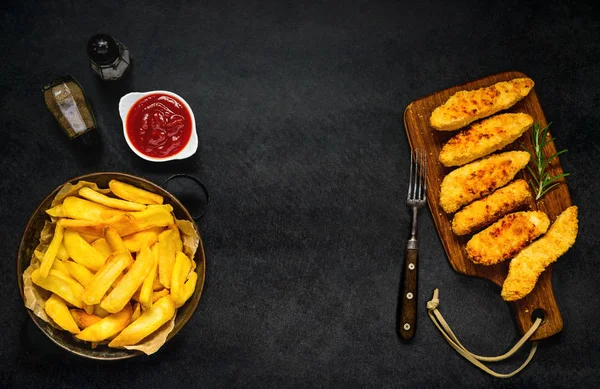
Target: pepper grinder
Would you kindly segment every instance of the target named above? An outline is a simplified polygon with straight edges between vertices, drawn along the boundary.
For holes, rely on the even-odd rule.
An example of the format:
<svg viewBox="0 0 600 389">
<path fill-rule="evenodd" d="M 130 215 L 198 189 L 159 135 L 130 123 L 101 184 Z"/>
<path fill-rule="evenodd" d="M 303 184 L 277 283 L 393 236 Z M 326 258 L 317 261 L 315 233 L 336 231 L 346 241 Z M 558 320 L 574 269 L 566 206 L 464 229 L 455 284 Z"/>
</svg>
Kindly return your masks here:
<svg viewBox="0 0 600 389">
<path fill-rule="evenodd" d="M 87 47 L 87 51 L 89 58 L 89 63 L 92 70 L 99 75 L 102 80 L 116 80 L 120 79 L 129 67 L 131 61 L 129 49 L 124 45 L 109 35 L 100 33 L 93 36 L 88 40 Z"/>
</svg>

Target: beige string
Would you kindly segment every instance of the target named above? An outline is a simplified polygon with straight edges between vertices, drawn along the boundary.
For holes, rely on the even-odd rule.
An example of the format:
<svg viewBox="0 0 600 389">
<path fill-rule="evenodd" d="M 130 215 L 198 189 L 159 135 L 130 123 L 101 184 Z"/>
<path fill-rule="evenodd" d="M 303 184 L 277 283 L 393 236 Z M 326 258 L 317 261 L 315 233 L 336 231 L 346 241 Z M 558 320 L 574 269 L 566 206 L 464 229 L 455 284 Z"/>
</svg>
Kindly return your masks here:
<svg viewBox="0 0 600 389">
<path fill-rule="evenodd" d="M 537 318 L 532 326 L 522 338 L 517 342 L 513 348 L 503 355 L 495 357 L 487 357 L 474 354 L 467 350 L 460 342 L 440 313 L 437 308 L 439 304 L 439 291 L 435 288 L 433 297 L 427 304 L 428 313 L 430 318 L 450 345 L 462 356 L 474 365 L 490 375 L 499 378 L 508 378 L 515 375 L 525 368 L 532 359 L 537 349 L 538 342 L 533 342 L 531 349 L 527 358 L 521 366 L 512 372 L 505 374 L 496 372 L 490 369 L 479 361 L 490 362 L 497 362 L 509 358 L 521 348 L 539 327 L 542 321 L 542 318 Z"/>
</svg>

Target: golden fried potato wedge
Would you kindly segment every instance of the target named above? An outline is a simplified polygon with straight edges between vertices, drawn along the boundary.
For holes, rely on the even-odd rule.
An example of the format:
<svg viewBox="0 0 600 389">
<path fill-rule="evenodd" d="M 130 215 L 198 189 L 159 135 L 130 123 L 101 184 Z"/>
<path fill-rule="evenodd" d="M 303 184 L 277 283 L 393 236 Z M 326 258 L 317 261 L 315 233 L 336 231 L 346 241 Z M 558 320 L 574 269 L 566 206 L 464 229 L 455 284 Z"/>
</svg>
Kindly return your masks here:
<svg viewBox="0 0 600 389">
<path fill-rule="evenodd" d="M 108 219 L 110 219 L 123 214 L 125 211 L 113 209 L 100 204 L 73 196 L 70 196 L 64 199 L 62 206 L 65 217 L 73 219 L 78 219 L 102 222 Z"/>
<path fill-rule="evenodd" d="M 130 321 L 131 322 L 135 321 L 136 320 L 141 316 L 141 304 L 138 302 L 134 304 L 133 311 Z"/>
<path fill-rule="evenodd" d="M 192 272 L 187 280 L 184 285 L 182 302 L 180 306 L 184 304 L 193 294 L 195 290 L 198 277 L 198 275 L 196 272 Z"/>
<path fill-rule="evenodd" d="M 149 205 L 146 210 L 142 211 L 129 213 L 135 220 L 137 228 L 137 231 L 145 230 L 154 227 L 166 227 L 175 223 L 172 213 L 173 209 L 171 205 L 165 204 L 167 205 Z"/>
<path fill-rule="evenodd" d="M 94 274 L 86 267 L 76 262 L 70 261 L 65 261 L 64 264 L 65 268 L 68 270 L 68 274 L 76 280 L 85 287 L 90 283 L 94 276 Z"/>
<path fill-rule="evenodd" d="M 70 313 L 75 322 L 80 329 L 84 329 L 97 322 L 101 320 L 101 317 L 91 314 L 79 309 L 70 309 Z"/>
<path fill-rule="evenodd" d="M 158 240 L 158 235 L 165 229 L 162 227 L 153 227 L 146 230 L 139 231 L 129 235 L 123 237 L 123 241 L 128 250 L 132 252 L 138 252 L 145 246 L 150 247 L 155 244 Z"/>
<path fill-rule="evenodd" d="M 39 268 L 32 272 L 31 277 L 32 282 L 42 288 L 56 294 L 72 305 L 79 308 L 83 308 L 84 304 L 81 297 L 84 291 L 84 287 L 71 277 L 57 270 L 51 269 L 46 277 L 42 275 Z"/>
<path fill-rule="evenodd" d="M 132 310 L 131 304 L 127 304 L 121 311 L 112 314 L 91 325 L 75 336 L 82 341 L 99 342 L 108 339 L 120 333 L 129 323 L 133 311 Z"/>
<path fill-rule="evenodd" d="M 108 244 L 105 238 L 99 238 L 93 241 L 91 245 L 101 254 L 107 259 L 113 254 L 112 250 Z"/>
<path fill-rule="evenodd" d="M 57 258 L 64 261 L 68 260 L 70 257 L 64 245 L 64 241 L 60 243 L 61 244 L 57 253 Z M 64 239 L 64 235 L 63 238 Z"/>
<path fill-rule="evenodd" d="M 61 244 L 63 240 L 64 230 L 63 226 L 60 223 L 56 223 L 54 235 L 43 258 L 39 269 L 42 276 L 45 277 L 47 276 L 58 253 Z"/>
<path fill-rule="evenodd" d="M 183 252 L 179 251 L 176 254 L 176 259 L 173 268 L 170 288 L 171 296 L 176 307 L 183 305 L 184 289 L 184 284 L 186 280 L 188 274 L 191 268 L 191 261 Z"/>
<path fill-rule="evenodd" d="M 109 183 L 109 187 L 115 195 L 122 199 L 137 203 L 144 204 L 163 204 L 163 197 L 159 195 L 136 187 L 117 180 L 111 180 Z"/>
<path fill-rule="evenodd" d="M 95 304 L 97 305 L 93 305 L 93 315 L 97 316 L 101 318 L 104 318 L 110 315 L 110 313 L 105 310 L 102 308 L 101 308 L 99 304 Z"/>
<path fill-rule="evenodd" d="M 97 271 L 105 263 L 106 258 L 80 236 L 77 232 L 70 230 L 66 230 L 64 234 L 64 245 L 70 258 L 71 258 L 76 262 L 84 266 L 93 271 Z"/>
<path fill-rule="evenodd" d="M 173 230 L 167 230 L 159 234 L 158 245 L 159 243 L 158 250 L 159 254 L 158 261 L 158 269 L 159 279 L 162 285 L 167 288 L 170 288 L 170 284 L 172 276 L 172 271 L 175 260 L 176 252 L 176 244 L 173 236 L 174 234 Z"/>
<path fill-rule="evenodd" d="M 120 311 L 131 299 L 134 294 L 142 284 L 150 272 L 154 263 L 154 259 L 151 251 L 148 247 L 144 247 L 138 255 L 130 269 L 117 284 L 114 288 L 102 301 L 101 306 L 107 311 L 113 313 Z"/>
<path fill-rule="evenodd" d="M 139 297 L 139 301 L 145 310 L 151 308 L 152 302 L 152 298 L 154 281 L 157 279 L 158 259 L 156 255 L 158 246 L 155 244 L 151 250 L 151 254 L 153 261 L 151 269 L 148 275 L 144 280 L 140 289 Z"/>
<path fill-rule="evenodd" d="M 82 300 L 89 305 L 99 304 L 106 293 L 113 283 L 126 268 L 132 264 L 133 260 L 128 252 L 118 252 L 108 259 L 106 263 L 99 269 L 85 289 L 82 295 Z"/>
<path fill-rule="evenodd" d="M 103 236 L 103 231 L 105 224 L 97 221 L 93 221 L 77 219 L 69 219 L 63 218 L 58 222 L 66 229 L 71 230 L 77 232 L 89 243 L 94 241 Z"/>
<path fill-rule="evenodd" d="M 45 311 L 59 327 L 72 333 L 73 334 L 77 334 L 81 331 L 72 316 L 64 300 L 57 295 L 53 293 L 50 297 L 45 303 Z"/>
<path fill-rule="evenodd" d="M 153 304 L 152 308 L 146 311 L 136 320 L 130 324 L 118 335 L 109 343 L 109 347 L 122 347 L 136 344 L 155 331 L 170 320 L 175 315 L 175 306 L 170 296 L 168 295 L 161 298 Z"/>
<path fill-rule="evenodd" d="M 79 190 L 78 194 L 85 199 L 89 200 L 96 203 L 106 206 L 110 208 L 122 210 L 127 211 L 139 211 L 143 210 L 147 207 L 143 204 L 132 202 L 120 199 L 112 198 L 100 193 L 93 190 L 87 187 L 84 187 Z"/>
<path fill-rule="evenodd" d="M 154 303 L 163 297 L 170 294 L 169 290 L 167 289 L 163 289 L 158 291 L 153 292 L 152 298 L 153 302 Z"/>
<path fill-rule="evenodd" d="M 62 204 L 59 204 L 47 210 L 46 211 L 47 214 L 52 217 L 57 218 L 65 217 L 62 206 Z"/>
<path fill-rule="evenodd" d="M 104 235 L 107 242 L 113 253 L 125 252 L 129 253 L 129 251 L 125 245 L 121 237 L 115 228 L 107 225 L 104 229 Z"/>
<path fill-rule="evenodd" d="M 80 233 L 80 235 L 86 242 L 90 244 L 97 239 L 98 239 L 98 236 L 93 234 L 88 234 L 84 232 L 85 233 Z M 60 219 L 63 220 L 67 220 L 65 219 Z"/>
<path fill-rule="evenodd" d="M 52 266 L 51 270 L 57 270 L 62 273 L 68 276 L 72 276 L 71 275 L 67 266 L 66 267 L 66 262 L 62 261 L 56 258 Z"/>
</svg>

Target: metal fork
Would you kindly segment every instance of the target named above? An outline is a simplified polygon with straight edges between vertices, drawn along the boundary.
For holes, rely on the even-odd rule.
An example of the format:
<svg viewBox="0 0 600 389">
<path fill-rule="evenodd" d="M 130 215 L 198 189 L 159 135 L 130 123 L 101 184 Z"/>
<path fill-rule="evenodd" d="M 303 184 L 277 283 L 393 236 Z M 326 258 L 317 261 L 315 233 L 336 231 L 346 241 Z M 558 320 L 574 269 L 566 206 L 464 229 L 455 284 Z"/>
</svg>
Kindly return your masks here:
<svg viewBox="0 0 600 389">
<path fill-rule="evenodd" d="M 416 323 L 417 286 L 418 244 L 417 236 L 418 226 L 418 209 L 422 208 L 426 203 L 426 192 L 427 186 L 426 177 L 427 173 L 426 156 L 423 150 L 416 149 L 411 155 L 410 175 L 407 199 L 407 204 L 412 210 L 412 223 L 411 236 L 406 246 L 403 268 L 403 275 L 399 305 L 401 307 L 399 325 L 400 325 L 399 332 L 403 339 L 408 340 L 414 336 Z"/>
</svg>

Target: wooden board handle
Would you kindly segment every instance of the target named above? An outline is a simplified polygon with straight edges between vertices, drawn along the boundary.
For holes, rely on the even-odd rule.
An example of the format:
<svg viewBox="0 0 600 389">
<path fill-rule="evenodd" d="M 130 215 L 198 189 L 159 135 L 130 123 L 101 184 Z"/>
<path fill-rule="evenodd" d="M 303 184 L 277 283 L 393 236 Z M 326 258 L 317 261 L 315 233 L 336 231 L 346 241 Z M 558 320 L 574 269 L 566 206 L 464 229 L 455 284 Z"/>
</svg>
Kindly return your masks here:
<svg viewBox="0 0 600 389">
<path fill-rule="evenodd" d="M 516 323 L 521 334 L 523 334 L 529 330 L 533 324 L 535 318 L 531 318 L 536 310 L 540 310 L 544 316 L 544 319 L 539 327 L 529 340 L 534 341 L 544 339 L 556 334 L 562 330 L 563 326 L 563 321 L 556 301 L 553 294 L 551 279 L 551 268 L 547 268 L 542 274 L 534 290 L 523 298 L 511 303 L 513 309 L 515 314 Z"/>
<path fill-rule="evenodd" d="M 418 250 L 407 248 L 405 252 L 403 275 L 399 305 L 401 308 L 399 324 L 399 333 L 404 340 L 409 340 L 414 337 L 416 326 L 417 285 L 418 255 Z"/>
</svg>

